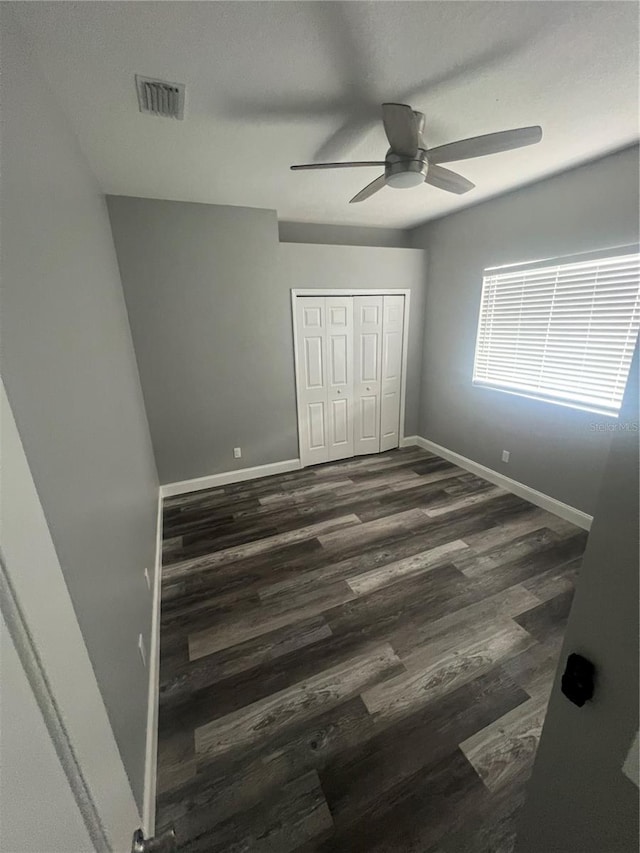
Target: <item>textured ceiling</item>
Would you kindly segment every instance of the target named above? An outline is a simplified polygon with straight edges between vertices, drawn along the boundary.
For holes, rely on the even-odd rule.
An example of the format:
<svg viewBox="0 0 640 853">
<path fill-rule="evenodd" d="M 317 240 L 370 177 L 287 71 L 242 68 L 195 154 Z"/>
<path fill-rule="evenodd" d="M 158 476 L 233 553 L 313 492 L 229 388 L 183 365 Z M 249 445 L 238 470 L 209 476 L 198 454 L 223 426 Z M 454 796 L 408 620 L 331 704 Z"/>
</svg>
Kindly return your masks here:
<svg viewBox="0 0 640 853">
<path fill-rule="evenodd" d="M 638 136 L 638 5 L 633 2 L 477 2 L 91 2 L 16 3 L 12 5 L 105 193 L 273 208 L 283 220 L 404 227 L 423 222 L 632 143 Z M 545 138 L 538 146 L 451 165 L 478 185 L 463 198 L 426 186 L 405 190 L 386 188 L 367 202 L 349 206 L 348 199 L 380 172 L 376 169 L 291 173 L 289 164 L 324 159 L 383 159 L 387 147 L 379 116 L 381 101 L 405 101 L 426 114 L 426 141 L 431 147 L 469 136 L 525 125 L 542 124 Z M 187 84 L 186 120 L 179 122 L 139 114 L 134 84 L 135 72 Z"/>
</svg>

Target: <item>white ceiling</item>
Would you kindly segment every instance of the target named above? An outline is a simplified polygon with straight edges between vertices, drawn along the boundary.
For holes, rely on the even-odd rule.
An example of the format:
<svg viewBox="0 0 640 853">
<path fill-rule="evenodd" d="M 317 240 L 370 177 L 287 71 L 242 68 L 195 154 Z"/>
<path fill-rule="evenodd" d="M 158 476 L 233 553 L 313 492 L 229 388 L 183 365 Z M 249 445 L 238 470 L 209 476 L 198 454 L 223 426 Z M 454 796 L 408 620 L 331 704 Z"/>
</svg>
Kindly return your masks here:
<svg viewBox="0 0 640 853">
<path fill-rule="evenodd" d="M 281 220 L 406 227 L 444 214 L 632 143 L 638 136 L 638 5 L 633 2 L 564 2 L 482 2 L 436 2 L 65 2 L 12 4 L 105 193 L 273 208 Z M 427 114 L 426 139 L 430 147 L 481 133 L 541 123 L 545 135 L 540 145 L 453 165 L 478 186 L 462 198 L 425 185 L 408 191 L 386 188 L 367 202 L 349 206 L 349 197 L 380 173 L 378 168 L 292 173 L 289 164 L 325 159 L 383 159 L 387 147 L 379 116 L 381 101 L 404 101 Z M 187 107 L 183 123 L 139 114 L 134 83 L 135 73 L 187 84 Z"/>
</svg>

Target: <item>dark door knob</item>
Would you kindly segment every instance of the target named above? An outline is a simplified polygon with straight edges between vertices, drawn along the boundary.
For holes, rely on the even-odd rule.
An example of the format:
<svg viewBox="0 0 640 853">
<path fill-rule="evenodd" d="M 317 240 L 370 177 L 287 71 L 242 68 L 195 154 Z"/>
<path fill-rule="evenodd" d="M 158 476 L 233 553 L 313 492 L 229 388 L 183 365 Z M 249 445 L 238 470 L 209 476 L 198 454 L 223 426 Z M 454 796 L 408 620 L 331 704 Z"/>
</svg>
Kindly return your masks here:
<svg viewBox="0 0 640 853">
<path fill-rule="evenodd" d="M 576 653 L 572 653 L 568 657 L 564 673 L 562 677 L 561 686 L 562 693 L 572 702 L 581 708 L 594 695 L 595 667 L 591 661 Z"/>
</svg>

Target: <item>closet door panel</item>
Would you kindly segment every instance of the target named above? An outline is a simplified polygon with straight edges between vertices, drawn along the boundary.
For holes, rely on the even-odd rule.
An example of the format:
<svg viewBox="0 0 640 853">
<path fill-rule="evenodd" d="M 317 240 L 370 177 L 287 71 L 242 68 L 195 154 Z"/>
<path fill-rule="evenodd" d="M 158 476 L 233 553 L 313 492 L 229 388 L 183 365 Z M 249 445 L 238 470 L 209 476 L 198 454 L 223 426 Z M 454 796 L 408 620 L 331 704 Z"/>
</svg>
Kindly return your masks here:
<svg viewBox="0 0 640 853">
<path fill-rule="evenodd" d="M 332 401 L 331 408 L 331 434 L 334 448 L 343 447 L 353 442 L 350 441 L 349 428 L 352 422 L 352 418 L 348 408 L 348 402 L 343 399 Z M 343 458 L 343 457 L 334 456 L 333 458 Z"/>
<path fill-rule="evenodd" d="M 310 391 L 317 389 L 322 389 L 324 385 L 323 368 L 323 342 L 321 336 L 305 337 L 304 344 L 304 358 L 305 390 Z"/>
<path fill-rule="evenodd" d="M 353 437 L 354 433 L 353 418 L 353 297 L 326 297 L 328 378 L 327 387 L 327 396 L 329 416 L 328 439 L 329 459 L 334 460 L 354 456 Z"/>
<path fill-rule="evenodd" d="M 329 461 L 328 411 L 327 406 L 327 356 L 326 301 L 324 297 L 316 298 L 302 297 L 295 300 L 296 308 L 297 358 L 296 362 L 298 421 L 301 461 L 304 466 Z"/>
<path fill-rule="evenodd" d="M 382 452 L 399 446 L 400 401 L 401 393 L 404 310 L 404 296 L 400 295 L 383 296 L 382 366 L 381 371 L 381 429 L 380 448 Z"/>
<path fill-rule="evenodd" d="M 354 455 L 380 452 L 380 410 L 383 312 L 383 296 L 357 296 L 353 298 L 354 314 Z"/>
<path fill-rule="evenodd" d="M 376 395 L 360 396 L 360 415 L 361 437 L 366 440 L 370 439 L 375 440 L 378 434 L 377 413 L 378 415 L 378 401 Z"/>
<path fill-rule="evenodd" d="M 325 406 L 323 402 L 317 402 L 308 404 L 308 439 L 310 451 L 322 450 L 326 445 Z"/>
</svg>

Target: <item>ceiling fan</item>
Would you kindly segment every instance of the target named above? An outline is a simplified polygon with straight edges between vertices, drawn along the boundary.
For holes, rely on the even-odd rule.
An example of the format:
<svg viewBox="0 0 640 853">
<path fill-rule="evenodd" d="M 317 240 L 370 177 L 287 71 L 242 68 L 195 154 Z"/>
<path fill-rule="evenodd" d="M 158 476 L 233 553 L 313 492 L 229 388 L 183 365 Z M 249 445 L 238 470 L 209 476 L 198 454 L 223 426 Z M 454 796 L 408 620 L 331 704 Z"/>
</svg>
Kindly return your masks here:
<svg viewBox="0 0 640 853">
<path fill-rule="evenodd" d="M 543 136 L 541 126 L 527 127 L 482 135 L 428 149 L 423 136 L 425 116 L 405 104 L 385 103 L 382 107 L 383 124 L 390 146 L 384 161 L 363 161 L 294 165 L 289 168 L 299 170 L 384 166 L 385 172 L 366 186 L 351 199 L 350 203 L 362 202 L 387 185 L 396 188 L 409 188 L 425 183 L 456 194 L 463 194 L 474 188 L 474 184 L 462 176 L 439 165 L 448 162 L 468 159 L 518 148 L 539 142 Z"/>
</svg>

